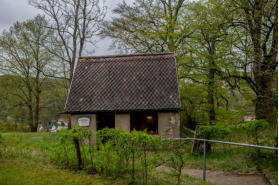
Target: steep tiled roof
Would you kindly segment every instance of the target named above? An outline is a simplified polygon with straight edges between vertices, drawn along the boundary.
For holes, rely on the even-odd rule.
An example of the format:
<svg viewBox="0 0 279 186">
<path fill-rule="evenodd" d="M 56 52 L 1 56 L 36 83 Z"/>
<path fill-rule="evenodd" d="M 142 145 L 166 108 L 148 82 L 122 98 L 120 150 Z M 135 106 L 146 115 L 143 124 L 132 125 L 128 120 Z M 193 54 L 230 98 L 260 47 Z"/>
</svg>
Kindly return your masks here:
<svg viewBox="0 0 279 186">
<path fill-rule="evenodd" d="M 115 56 L 93 57 L 81 57 L 78 62 L 71 85 L 70 91 L 67 100 L 65 107 L 65 111 L 68 113 L 91 112 L 122 111 L 147 110 L 180 110 L 180 104 L 177 75 L 176 70 L 175 57 L 173 53 L 162 53 L 158 54 L 145 54 L 129 55 Z"/>
</svg>

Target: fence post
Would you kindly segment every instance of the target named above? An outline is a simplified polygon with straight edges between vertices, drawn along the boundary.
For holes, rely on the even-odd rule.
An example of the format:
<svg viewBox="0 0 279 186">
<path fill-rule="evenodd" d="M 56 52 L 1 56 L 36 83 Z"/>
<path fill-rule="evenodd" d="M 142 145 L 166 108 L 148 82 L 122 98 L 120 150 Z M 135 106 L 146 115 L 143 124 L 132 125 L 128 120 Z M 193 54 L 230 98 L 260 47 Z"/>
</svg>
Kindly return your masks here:
<svg viewBox="0 0 279 186">
<path fill-rule="evenodd" d="M 203 179 L 205 182 L 206 178 L 206 142 L 204 139 L 203 143 L 204 141 L 203 146 Z"/>
<path fill-rule="evenodd" d="M 80 170 L 82 166 L 82 159 L 80 149 L 79 139 L 76 137 L 73 138 L 74 141 L 76 152 L 77 157 L 78 161 L 78 169 Z"/>
</svg>

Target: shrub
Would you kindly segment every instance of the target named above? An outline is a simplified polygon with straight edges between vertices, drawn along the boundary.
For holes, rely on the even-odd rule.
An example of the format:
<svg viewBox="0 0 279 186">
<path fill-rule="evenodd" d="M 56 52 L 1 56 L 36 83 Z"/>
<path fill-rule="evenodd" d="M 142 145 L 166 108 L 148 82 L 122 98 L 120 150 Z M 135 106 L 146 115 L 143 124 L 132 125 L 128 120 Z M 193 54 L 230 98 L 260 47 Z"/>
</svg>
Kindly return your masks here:
<svg viewBox="0 0 279 186">
<path fill-rule="evenodd" d="M 219 140 L 223 139 L 228 135 L 229 135 L 231 131 L 228 126 L 227 126 L 223 124 L 215 124 L 217 125 L 209 126 L 201 126 L 200 129 L 200 134 L 203 138 L 208 139 L 212 139 Z"/>
<path fill-rule="evenodd" d="M 145 132 L 134 131 L 130 132 L 117 129 L 110 129 L 106 128 L 102 130 L 98 130 L 96 133 L 97 141 L 97 146 L 93 146 L 89 143 L 92 136 L 91 132 L 79 126 L 78 126 L 70 130 L 62 130 L 58 133 L 56 138 L 57 142 L 51 145 L 46 146 L 42 145 L 40 149 L 50 157 L 51 161 L 60 166 L 75 169 L 81 168 L 82 169 L 90 172 L 95 171 L 100 175 L 114 178 L 129 175 L 132 183 L 140 183 L 147 184 L 149 178 L 155 167 L 162 163 L 162 158 L 157 151 L 161 146 L 165 145 L 160 136 L 155 136 L 149 135 Z M 184 152 L 183 148 L 179 149 L 172 149 L 173 151 L 172 165 L 179 164 L 180 166 L 181 161 L 180 157 Z M 78 139 L 79 150 L 81 160 L 79 161 L 76 145 L 74 139 Z M 179 174 L 181 174 L 181 170 L 184 164 L 184 158 L 180 168 Z"/>
<path fill-rule="evenodd" d="M 136 178 L 141 178 L 139 181 L 147 184 L 148 174 L 155 166 L 154 166 L 158 160 L 158 158 L 153 158 L 156 156 L 152 156 L 152 153 L 160 143 L 162 137 L 149 135 L 144 132 L 133 131 L 131 132 L 115 129 L 110 129 L 106 128 L 97 132 L 97 140 L 99 149 L 96 153 L 99 155 L 95 156 L 96 161 L 94 162 L 97 169 L 97 171 L 101 171 L 105 174 L 109 174 L 115 176 L 119 175 L 130 174 L 131 182 L 133 184 L 136 180 Z"/>
<path fill-rule="evenodd" d="M 264 131 L 264 130 L 268 128 L 269 124 L 267 121 L 263 120 L 254 120 L 252 121 L 246 122 L 241 124 L 237 126 L 238 131 L 241 132 L 245 132 L 249 138 L 250 142 L 255 143 L 258 145 L 259 143 L 259 137 L 261 136 L 260 133 Z"/>
<path fill-rule="evenodd" d="M 90 141 L 87 139 L 90 139 L 92 135 L 92 132 L 83 128 L 78 125 L 76 127 L 70 130 L 67 130 L 63 128 L 59 131 L 56 136 L 56 143 L 52 144 L 53 145 L 42 144 L 41 146 L 41 150 L 47 154 L 51 161 L 60 166 L 70 168 L 81 168 L 88 169 L 89 167 L 92 168 L 92 161 L 91 161 L 89 153 L 91 152 L 88 145 L 85 145 Z M 78 146 L 77 147 L 76 140 L 78 144 Z"/>
<path fill-rule="evenodd" d="M 186 163 L 186 158 L 185 154 L 186 154 L 188 149 L 186 147 L 186 141 L 182 141 L 180 140 L 178 141 L 171 141 L 167 142 L 167 144 L 170 149 L 170 158 L 168 159 L 167 164 L 168 166 L 172 167 L 174 175 L 177 177 L 177 183 L 175 184 L 179 185 L 181 182 L 181 178 L 182 170 L 184 167 Z"/>
<path fill-rule="evenodd" d="M 25 124 L 21 123 L 22 124 L 16 124 L 10 121 L 6 122 L 7 121 L 0 121 L 0 131 L 4 132 L 13 131 L 27 132 L 30 131 L 29 126 Z"/>
</svg>

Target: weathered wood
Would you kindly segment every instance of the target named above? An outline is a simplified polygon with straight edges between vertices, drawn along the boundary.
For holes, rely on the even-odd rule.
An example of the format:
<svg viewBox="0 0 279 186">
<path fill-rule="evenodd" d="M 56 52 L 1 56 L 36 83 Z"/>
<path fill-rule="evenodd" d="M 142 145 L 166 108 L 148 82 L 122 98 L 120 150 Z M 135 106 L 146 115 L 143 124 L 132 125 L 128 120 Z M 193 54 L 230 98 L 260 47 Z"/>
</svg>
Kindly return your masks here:
<svg viewBox="0 0 279 186">
<path fill-rule="evenodd" d="M 194 140 L 193 143 L 191 151 L 192 154 L 195 150 L 196 149 L 197 149 L 198 142 Z M 196 125 L 194 136 L 194 138 L 198 138 L 197 137 L 199 134 L 199 127 L 200 126 Z"/>
<path fill-rule="evenodd" d="M 78 161 L 78 169 L 81 169 L 82 165 L 82 161 L 80 149 L 79 139 L 77 138 L 72 139 L 74 140 L 75 147 L 76 149 L 76 153 Z"/>
<path fill-rule="evenodd" d="M 183 127 L 184 129 L 194 134 L 195 134 L 195 130 L 193 130 L 184 126 Z"/>
</svg>

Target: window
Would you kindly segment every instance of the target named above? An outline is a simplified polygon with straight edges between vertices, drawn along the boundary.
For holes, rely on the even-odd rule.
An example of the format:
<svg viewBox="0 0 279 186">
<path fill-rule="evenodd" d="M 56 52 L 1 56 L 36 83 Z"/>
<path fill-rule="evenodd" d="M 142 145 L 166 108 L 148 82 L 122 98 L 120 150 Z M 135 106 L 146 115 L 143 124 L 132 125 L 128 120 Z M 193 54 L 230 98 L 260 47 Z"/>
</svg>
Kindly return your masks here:
<svg viewBox="0 0 279 186">
<path fill-rule="evenodd" d="M 150 133 L 157 134 L 158 134 L 158 113 L 156 112 L 134 112 L 132 113 L 131 114 L 131 130 L 137 130 L 141 131 L 145 130 Z"/>
</svg>

